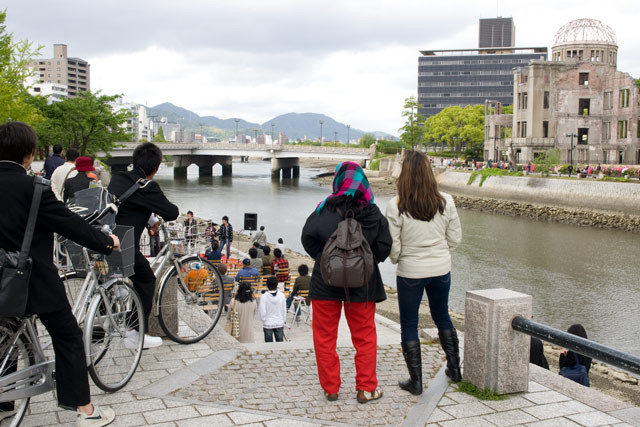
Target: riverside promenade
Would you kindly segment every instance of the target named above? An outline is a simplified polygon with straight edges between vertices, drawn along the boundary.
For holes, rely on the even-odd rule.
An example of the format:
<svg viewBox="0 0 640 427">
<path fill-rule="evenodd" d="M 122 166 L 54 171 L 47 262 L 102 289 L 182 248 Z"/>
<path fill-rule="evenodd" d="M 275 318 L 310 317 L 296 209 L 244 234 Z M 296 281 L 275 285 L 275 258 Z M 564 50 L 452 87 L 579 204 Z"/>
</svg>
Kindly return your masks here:
<svg viewBox="0 0 640 427">
<path fill-rule="evenodd" d="M 162 347 L 145 350 L 138 370 L 129 384 L 117 393 L 107 395 L 92 385 L 94 403 L 112 406 L 117 415 L 114 426 L 299 426 L 392 425 L 415 426 L 601 426 L 640 426 L 640 409 L 531 365 L 528 392 L 510 395 L 504 401 L 483 401 L 457 390 L 444 375 L 444 354 L 437 344 L 423 345 L 423 373 L 426 390 L 421 396 L 414 396 L 399 389 L 396 382 L 408 375 L 400 349 L 399 324 L 377 315 L 378 341 L 378 378 L 385 395 L 378 401 L 360 404 L 355 399 L 355 371 L 348 327 L 343 319 L 339 328 L 338 351 L 341 357 L 343 382 L 339 398 L 335 403 L 326 401 L 317 380 L 310 325 L 303 322 L 296 323 L 288 334 L 290 342 L 263 344 L 261 324 L 256 316 L 254 324 L 255 344 L 241 344 L 224 332 L 225 318 L 204 341 L 188 346 L 176 344 L 165 339 Z M 75 413 L 58 409 L 52 392 L 32 399 L 29 413 L 22 426 L 73 425 Z"/>
</svg>

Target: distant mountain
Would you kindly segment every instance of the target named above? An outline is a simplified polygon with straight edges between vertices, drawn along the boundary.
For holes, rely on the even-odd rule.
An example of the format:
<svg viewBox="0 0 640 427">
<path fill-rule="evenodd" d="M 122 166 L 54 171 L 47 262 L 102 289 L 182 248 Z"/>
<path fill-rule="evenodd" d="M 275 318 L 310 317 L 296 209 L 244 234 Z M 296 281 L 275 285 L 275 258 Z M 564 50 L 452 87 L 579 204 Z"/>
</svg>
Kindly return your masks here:
<svg viewBox="0 0 640 427">
<path fill-rule="evenodd" d="M 336 137 L 338 141 L 347 142 L 347 126 L 323 114 L 311 113 L 287 113 L 276 117 L 262 124 L 249 122 L 241 119 L 238 123 L 238 129 L 243 133 L 251 136 L 255 135 L 254 131 L 257 129 L 259 133 L 271 133 L 273 124 L 273 130 L 276 135 L 281 132 L 288 136 L 290 140 L 305 139 L 320 139 L 320 121 L 323 120 L 322 131 L 322 136 L 325 141 L 333 141 Z M 149 116 L 165 117 L 180 124 L 182 129 L 200 132 L 201 125 L 205 135 L 227 137 L 233 135 L 236 129 L 235 119 L 223 119 L 213 116 L 200 116 L 196 113 L 170 103 L 166 102 L 147 109 Z M 357 140 L 366 132 L 352 127 L 348 132 L 350 141 Z M 392 135 L 382 132 L 368 132 L 379 138 L 397 139 Z"/>
</svg>

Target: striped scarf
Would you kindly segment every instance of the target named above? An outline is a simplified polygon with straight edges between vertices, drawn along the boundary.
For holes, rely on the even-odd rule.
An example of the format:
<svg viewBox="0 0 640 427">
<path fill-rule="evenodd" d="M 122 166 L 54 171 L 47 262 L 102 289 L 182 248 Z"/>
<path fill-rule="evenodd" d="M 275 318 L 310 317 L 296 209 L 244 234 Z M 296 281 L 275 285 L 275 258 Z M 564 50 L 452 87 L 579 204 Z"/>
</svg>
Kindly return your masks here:
<svg viewBox="0 0 640 427">
<path fill-rule="evenodd" d="M 337 165 L 333 182 L 333 193 L 318 204 L 316 211 L 319 215 L 329 199 L 345 195 L 349 196 L 355 199 L 358 204 L 365 206 L 374 205 L 374 197 L 369 185 L 369 183 L 361 167 L 355 162 L 343 162 Z"/>
</svg>

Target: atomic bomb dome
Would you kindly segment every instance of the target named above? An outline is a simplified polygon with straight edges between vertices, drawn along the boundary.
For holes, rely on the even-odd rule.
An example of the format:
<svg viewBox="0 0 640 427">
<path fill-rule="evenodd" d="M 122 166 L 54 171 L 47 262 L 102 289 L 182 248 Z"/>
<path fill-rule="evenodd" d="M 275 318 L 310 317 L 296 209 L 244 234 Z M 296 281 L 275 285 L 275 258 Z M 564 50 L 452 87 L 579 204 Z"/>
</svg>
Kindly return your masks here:
<svg viewBox="0 0 640 427">
<path fill-rule="evenodd" d="M 609 26 L 598 20 L 584 18 L 572 21 L 566 24 L 559 29 L 555 35 L 552 50 L 552 60 L 557 61 L 590 62 L 606 64 L 615 66 L 617 61 L 617 41 L 615 33 Z"/>
</svg>

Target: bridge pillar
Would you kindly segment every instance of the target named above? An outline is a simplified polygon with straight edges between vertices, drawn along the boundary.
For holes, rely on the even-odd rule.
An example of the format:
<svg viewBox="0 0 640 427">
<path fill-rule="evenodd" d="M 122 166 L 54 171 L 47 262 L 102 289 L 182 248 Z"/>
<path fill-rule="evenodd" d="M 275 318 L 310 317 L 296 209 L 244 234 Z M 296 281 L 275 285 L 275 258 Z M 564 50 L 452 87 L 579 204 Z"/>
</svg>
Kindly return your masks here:
<svg viewBox="0 0 640 427">
<path fill-rule="evenodd" d="M 284 167 L 283 169 L 282 167 L 282 178 L 285 179 L 290 179 L 292 176 L 292 168 L 288 167 Z"/>
<path fill-rule="evenodd" d="M 199 176 L 202 177 L 212 176 L 213 175 L 213 171 L 212 166 L 199 166 Z"/>
<path fill-rule="evenodd" d="M 104 161 L 111 169 L 112 174 L 116 172 L 127 171 L 128 167 L 132 162 L 132 157 L 112 157 Z"/>
<path fill-rule="evenodd" d="M 293 166 L 292 169 L 292 177 L 295 178 L 299 178 L 300 174 L 300 166 Z"/>
<path fill-rule="evenodd" d="M 187 167 L 185 166 L 174 166 L 173 170 L 174 178 L 187 178 Z"/>
<path fill-rule="evenodd" d="M 282 171 L 282 179 L 289 179 L 293 177 L 299 177 L 299 158 L 272 158 L 271 163 L 272 179 L 279 179 L 280 175 L 280 171 Z"/>
<path fill-rule="evenodd" d="M 222 164 L 222 176 L 232 176 L 232 172 L 233 168 L 231 163 L 227 164 Z"/>
</svg>

